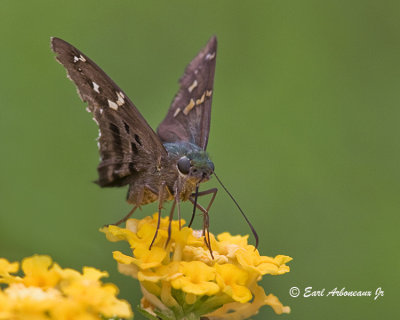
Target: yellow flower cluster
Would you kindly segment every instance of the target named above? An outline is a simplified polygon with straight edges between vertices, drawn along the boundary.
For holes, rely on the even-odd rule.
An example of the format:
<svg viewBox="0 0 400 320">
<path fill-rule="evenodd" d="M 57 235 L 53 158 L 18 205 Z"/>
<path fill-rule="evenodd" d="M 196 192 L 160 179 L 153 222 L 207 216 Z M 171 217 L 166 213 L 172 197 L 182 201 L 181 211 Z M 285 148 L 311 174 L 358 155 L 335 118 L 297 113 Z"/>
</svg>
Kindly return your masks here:
<svg viewBox="0 0 400 320">
<path fill-rule="evenodd" d="M 19 262 L 12 263 L 0 257 L 0 286 L 0 311 L 0 320 L 47 320 L 51 319 L 64 320 L 82 319 L 87 320 L 95 320 L 115 317 L 124 318 L 129 318 L 133 316 L 130 306 L 127 302 L 116 298 L 118 290 L 113 284 L 102 284 L 100 278 L 108 276 L 107 272 L 102 272 L 94 268 L 88 267 L 83 267 L 83 273 L 70 269 L 63 269 L 48 256 L 38 255 L 23 259 L 21 268 L 25 276 L 12 275 L 19 271 Z"/>
<path fill-rule="evenodd" d="M 186 227 L 179 228 L 179 221 L 172 221 L 171 230 L 171 238 L 168 242 L 168 234 L 169 218 L 161 219 L 160 229 L 151 250 L 148 249 L 157 228 L 157 213 L 152 217 L 147 217 L 141 220 L 133 219 L 128 220 L 124 229 L 116 226 L 109 226 L 102 229 L 110 241 L 127 241 L 132 249 L 132 255 L 126 255 L 118 251 L 113 252 L 114 259 L 118 261 L 119 271 L 124 274 L 134 277 L 140 281 L 143 297 L 141 303 L 141 311 L 153 319 L 157 316 L 163 319 L 197 319 L 201 316 L 205 316 L 211 319 L 230 319 L 235 320 L 246 319 L 258 312 L 259 308 L 265 305 L 270 305 L 277 314 L 290 313 L 290 308 L 282 305 L 273 294 L 266 295 L 263 289 L 257 283 L 265 274 L 280 275 L 290 271 L 286 263 L 293 259 L 283 255 L 273 257 L 261 256 L 254 246 L 247 244 L 248 236 L 233 236 L 228 233 L 219 234 L 216 238 L 210 233 L 210 239 L 213 257 L 205 243 L 201 233 Z"/>
</svg>

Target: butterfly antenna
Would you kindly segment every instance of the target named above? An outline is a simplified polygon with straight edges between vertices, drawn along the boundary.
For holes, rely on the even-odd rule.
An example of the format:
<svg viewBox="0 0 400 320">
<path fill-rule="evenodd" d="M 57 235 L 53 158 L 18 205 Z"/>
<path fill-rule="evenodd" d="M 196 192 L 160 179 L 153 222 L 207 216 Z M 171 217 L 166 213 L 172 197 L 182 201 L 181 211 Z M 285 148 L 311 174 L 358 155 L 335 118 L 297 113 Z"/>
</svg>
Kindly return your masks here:
<svg viewBox="0 0 400 320">
<path fill-rule="evenodd" d="M 215 173 L 215 171 L 214 170 L 214 175 L 219 183 L 223 188 L 235 204 L 239 210 L 249 226 L 251 230 L 256 241 L 255 249 L 256 248 L 257 250 L 259 242 L 259 238 L 257 233 L 255 229 L 243 211 L 236 200 L 235 199 Z"/>
</svg>

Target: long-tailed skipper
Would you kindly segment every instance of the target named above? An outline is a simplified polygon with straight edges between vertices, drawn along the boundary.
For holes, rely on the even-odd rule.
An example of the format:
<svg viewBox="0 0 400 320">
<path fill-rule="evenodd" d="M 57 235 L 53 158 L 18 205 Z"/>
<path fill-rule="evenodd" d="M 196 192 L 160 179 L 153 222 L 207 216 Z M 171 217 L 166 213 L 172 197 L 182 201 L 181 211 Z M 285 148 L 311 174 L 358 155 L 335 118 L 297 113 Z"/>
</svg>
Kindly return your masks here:
<svg viewBox="0 0 400 320">
<path fill-rule="evenodd" d="M 176 206 L 180 218 L 180 201 L 190 200 L 194 205 L 191 223 L 197 206 L 203 213 L 204 221 L 203 234 L 209 247 L 208 230 L 208 212 L 217 192 L 217 188 L 199 192 L 199 184 L 208 180 L 214 172 L 214 166 L 206 151 L 209 133 L 214 76 L 216 61 L 217 39 L 213 36 L 207 44 L 189 64 L 180 80 L 180 88 L 171 105 L 166 116 L 155 133 L 125 93 L 107 76 L 105 72 L 83 53 L 67 42 L 58 38 L 52 38 L 51 43 L 52 49 L 57 55 L 56 59 L 66 68 L 68 77 L 76 84 L 79 95 L 83 101 L 88 103 L 88 111 L 92 113 L 93 119 L 99 126 L 99 134 L 98 142 L 101 159 L 98 169 L 99 178 L 96 182 L 102 187 L 116 187 L 128 185 L 127 201 L 134 206 L 131 212 L 116 224 L 124 222 L 138 207 L 158 200 L 159 221 L 164 200 L 174 200 L 170 215 L 171 220 Z M 197 203 L 197 196 L 212 194 L 211 200 L 206 209 Z"/>
</svg>

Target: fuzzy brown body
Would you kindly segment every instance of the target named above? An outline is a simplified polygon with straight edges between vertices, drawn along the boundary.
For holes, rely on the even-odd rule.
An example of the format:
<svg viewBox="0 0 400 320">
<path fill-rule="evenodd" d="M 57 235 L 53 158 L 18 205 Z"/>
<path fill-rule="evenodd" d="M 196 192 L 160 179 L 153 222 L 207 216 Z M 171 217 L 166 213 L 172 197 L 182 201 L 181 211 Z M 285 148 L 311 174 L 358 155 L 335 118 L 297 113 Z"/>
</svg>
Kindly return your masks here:
<svg viewBox="0 0 400 320">
<path fill-rule="evenodd" d="M 212 173 L 210 166 L 210 161 L 207 153 L 196 146 L 185 142 L 179 143 L 168 143 L 164 145 L 169 152 L 167 158 L 162 158 L 157 162 L 159 165 L 148 167 L 145 171 L 137 173 L 125 181 L 129 184 L 129 188 L 127 196 L 127 201 L 132 204 L 139 206 L 154 202 L 160 200 L 161 196 L 163 201 L 167 201 L 176 199 L 182 201 L 187 201 L 195 190 L 198 183 L 207 181 Z M 192 166 L 198 170 L 199 175 L 185 175 L 180 172 L 177 164 L 179 159 L 188 156 L 191 160 Z"/>
<path fill-rule="evenodd" d="M 172 186 L 164 185 L 161 181 L 163 180 L 154 181 L 157 179 L 152 179 L 152 181 L 148 181 L 147 177 L 143 174 L 143 179 L 136 179 L 133 183 L 129 185 L 129 189 L 127 197 L 127 202 L 139 206 L 145 205 L 156 201 L 159 199 L 160 191 L 164 186 L 163 195 L 163 199 L 167 201 L 174 200 L 176 191 L 174 191 L 177 186 Z M 177 184 L 179 184 L 181 187 L 178 198 L 182 201 L 187 201 L 192 194 L 195 190 L 196 186 L 196 182 L 192 181 L 188 179 L 182 179 L 179 175 L 175 175 Z M 171 175 L 172 179 L 175 176 Z"/>
<path fill-rule="evenodd" d="M 197 183 L 191 179 L 183 177 L 179 174 L 176 164 L 177 159 L 167 159 L 166 163 L 160 168 L 153 168 L 150 175 L 147 171 L 134 176 L 129 184 L 129 188 L 127 196 L 127 202 L 139 206 L 145 205 L 157 201 L 160 195 L 164 198 L 162 199 L 169 201 L 174 199 L 177 191 L 179 194 L 179 199 L 182 201 L 186 201 L 194 191 Z M 180 190 L 177 189 L 179 185 Z"/>
</svg>

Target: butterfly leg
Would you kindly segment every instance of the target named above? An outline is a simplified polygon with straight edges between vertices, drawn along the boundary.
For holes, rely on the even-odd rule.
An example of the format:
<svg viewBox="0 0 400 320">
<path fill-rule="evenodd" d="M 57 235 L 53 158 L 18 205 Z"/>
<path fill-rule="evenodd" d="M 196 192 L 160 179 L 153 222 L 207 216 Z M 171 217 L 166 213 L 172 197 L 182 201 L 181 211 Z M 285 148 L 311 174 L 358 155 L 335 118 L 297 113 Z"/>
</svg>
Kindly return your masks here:
<svg viewBox="0 0 400 320">
<path fill-rule="evenodd" d="M 162 206 L 164 201 L 165 193 L 165 189 L 166 183 L 164 182 L 162 182 L 160 188 L 159 187 L 158 197 L 159 201 L 158 206 L 158 218 L 156 231 L 152 241 L 149 247 L 149 250 L 151 250 L 152 246 L 153 245 L 158 234 L 159 226 L 160 228 L 161 214 Z"/>
<path fill-rule="evenodd" d="M 172 205 L 172 206 L 169 217 L 168 233 L 168 237 L 166 243 L 164 247 L 166 248 L 171 238 L 171 229 L 172 221 L 176 204 L 177 203 L 176 199 L 175 199 Z M 178 204 L 178 212 L 179 210 L 179 202 Z"/>
<path fill-rule="evenodd" d="M 178 184 L 177 183 L 174 189 L 175 189 L 174 195 L 175 193 L 174 200 L 170 213 L 169 220 L 168 233 L 168 237 L 165 247 L 167 246 L 171 238 L 171 226 L 174 213 L 175 207 L 177 204 L 178 217 L 179 225 L 179 229 L 180 231 L 182 226 L 181 224 L 181 220 L 180 203 L 180 199 L 179 195 L 180 193 L 178 188 Z"/>
<path fill-rule="evenodd" d="M 210 238 L 209 227 L 209 217 L 208 213 L 203 215 L 203 231 L 205 239 L 205 242 L 210 252 L 212 259 L 214 259 L 214 257 L 212 251 Z"/>
<path fill-rule="evenodd" d="M 179 195 L 177 192 L 175 196 L 175 201 L 177 204 L 178 222 L 179 220 L 179 229 L 180 231 L 182 227 L 181 222 L 181 217 L 180 204 L 180 200 Z"/>
<path fill-rule="evenodd" d="M 196 189 L 196 193 L 192 194 L 191 197 L 195 197 L 193 202 L 194 206 L 192 216 L 189 224 L 188 227 L 191 227 L 192 224 L 195 216 L 195 213 L 197 205 L 197 197 L 202 196 L 209 195 L 207 194 L 212 194 L 211 200 L 210 201 L 208 205 L 206 210 L 207 212 L 208 213 L 215 198 L 218 190 L 217 188 L 212 188 L 207 190 L 199 192 L 198 193 L 198 189 Z"/>
<path fill-rule="evenodd" d="M 208 209 L 206 209 L 195 201 L 192 196 L 188 199 L 203 213 L 203 231 L 204 241 L 206 245 L 210 252 L 212 259 L 214 259 L 211 246 L 209 230 L 209 219 L 208 210 L 210 206 L 210 203 L 207 208 Z M 214 197 L 215 199 L 216 190 L 215 190 L 213 199 Z M 210 190 L 207 190 L 203 192 L 206 192 Z M 213 192 L 208 192 L 210 193 L 205 193 L 208 194 Z"/>
<path fill-rule="evenodd" d="M 129 218 L 134 212 L 138 207 L 139 206 L 134 206 L 127 215 L 120 220 L 115 223 L 111 224 L 117 226 L 127 221 Z"/>
</svg>

